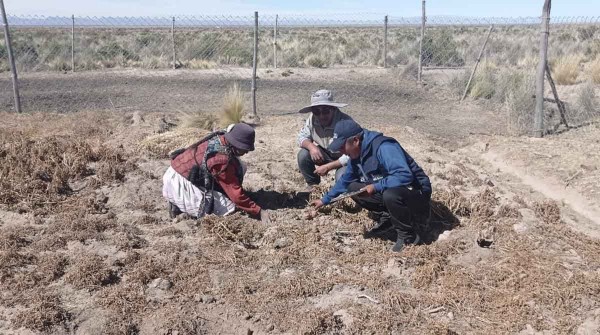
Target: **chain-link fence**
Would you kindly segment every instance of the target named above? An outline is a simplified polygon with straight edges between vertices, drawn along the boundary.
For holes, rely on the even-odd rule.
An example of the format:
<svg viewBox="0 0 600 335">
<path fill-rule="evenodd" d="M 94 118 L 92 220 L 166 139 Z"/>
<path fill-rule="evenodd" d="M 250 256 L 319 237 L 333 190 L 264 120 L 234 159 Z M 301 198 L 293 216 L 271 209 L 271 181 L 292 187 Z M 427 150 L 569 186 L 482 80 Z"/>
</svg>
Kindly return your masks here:
<svg viewBox="0 0 600 335">
<path fill-rule="evenodd" d="M 468 99 L 491 101 L 511 130 L 518 132 L 532 131 L 534 76 L 539 57 L 540 18 L 484 18 L 428 17 L 422 33 L 422 17 L 407 18 L 374 14 L 320 16 L 260 15 L 258 26 L 258 111 L 260 115 L 293 112 L 306 103 L 310 92 L 320 88 L 333 88 L 340 99 L 354 102 L 353 108 L 382 116 L 393 114 L 418 119 L 424 117 L 421 104 L 427 95 L 439 100 L 458 100 L 464 93 L 473 67 L 481 60 L 467 92 Z M 234 81 L 238 81 L 245 92 L 250 92 L 255 28 L 254 15 L 243 16 L 216 16 L 145 18 L 99 17 L 9 17 L 15 57 L 21 85 L 21 97 L 24 111 L 131 110 L 158 111 L 213 111 L 219 108 L 223 91 Z M 596 94 L 600 80 L 600 21 L 596 18 L 553 18 L 551 22 L 549 61 L 560 99 L 564 100 L 571 123 L 582 124 L 598 115 Z M 10 111 L 14 106 L 5 42 L 0 48 L 0 107 Z M 548 89 L 548 126 L 554 128 L 558 108 L 553 93 Z M 415 91 L 420 70 L 422 83 L 434 88 L 436 93 Z"/>
</svg>

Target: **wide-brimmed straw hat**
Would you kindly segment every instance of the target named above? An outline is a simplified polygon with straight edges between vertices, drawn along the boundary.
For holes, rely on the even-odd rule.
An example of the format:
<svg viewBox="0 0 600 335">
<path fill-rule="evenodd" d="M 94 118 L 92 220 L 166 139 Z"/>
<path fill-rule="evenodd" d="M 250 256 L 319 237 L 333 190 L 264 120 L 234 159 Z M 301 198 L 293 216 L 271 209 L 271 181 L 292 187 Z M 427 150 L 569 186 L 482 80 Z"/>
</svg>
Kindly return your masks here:
<svg viewBox="0 0 600 335">
<path fill-rule="evenodd" d="M 311 107 L 315 106 L 319 106 L 323 105 L 336 107 L 339 108 L 347 106 L 349 104 L 335 102 L 334 100 L 333 93 L 329 90 L 319 90 L 312 94 L 311 99 L 311 105 L 307 106 L 300 109 L 299 113 L 306 113 L 311 112 Z"/>
</svg>

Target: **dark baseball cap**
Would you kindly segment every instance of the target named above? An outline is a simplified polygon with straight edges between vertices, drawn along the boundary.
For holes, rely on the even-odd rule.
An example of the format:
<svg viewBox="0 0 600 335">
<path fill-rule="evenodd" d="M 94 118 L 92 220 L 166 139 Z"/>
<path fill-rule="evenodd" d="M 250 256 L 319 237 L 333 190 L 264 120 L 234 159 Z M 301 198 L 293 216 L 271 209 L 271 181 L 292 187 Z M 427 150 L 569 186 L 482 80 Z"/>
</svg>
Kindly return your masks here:
<svg viewBox="0 0 600 335">
<path fill-rule="evenodd" d="M 363 128 L 357 123 L 351 119 L 343 120 L 336 123 L 334 130 L 333 140 L 329 146 L 328 149 L 333 152 L 339 152 L 344 145 L 346 140 L 363 132 Z"/>
</svg>

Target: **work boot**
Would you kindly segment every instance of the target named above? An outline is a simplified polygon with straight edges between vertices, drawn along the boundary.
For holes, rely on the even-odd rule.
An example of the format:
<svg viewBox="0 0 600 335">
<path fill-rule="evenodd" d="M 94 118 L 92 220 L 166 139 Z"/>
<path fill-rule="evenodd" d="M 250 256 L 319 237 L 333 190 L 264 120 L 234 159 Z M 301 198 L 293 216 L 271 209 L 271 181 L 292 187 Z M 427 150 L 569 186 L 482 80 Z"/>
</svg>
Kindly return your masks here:
<svg viewBox="0 0 600 335">
<path fill-rule="evenodd" d="M 373 219 L 376 222 L 374 226 L 364 234 L 364 238 L 371 238 L 381 236 L 385 234 L 392 226 L 392 222 L 390 214 L 386 212 L 371 212 L 371 210 L 368 214 L 369 218 Z"/>
<path fill-rule="evenodd" d="M 174 204 L 170 202 L 169 203 L 169 215 L 171 219 L 172 219 L 181 214 L 182 214 L 182 211 Z"/>
<path fill-rule="evenodd" d="M 421 240 L 419 235 L 415 233 L 414 236 L 413 236 L 406 238 L 398 237 L 398 238 L 392 249 L 393 252 L 400 252 L 403 250 L 406 245 L 416 245 L 420 244 Z"/>
</svg>

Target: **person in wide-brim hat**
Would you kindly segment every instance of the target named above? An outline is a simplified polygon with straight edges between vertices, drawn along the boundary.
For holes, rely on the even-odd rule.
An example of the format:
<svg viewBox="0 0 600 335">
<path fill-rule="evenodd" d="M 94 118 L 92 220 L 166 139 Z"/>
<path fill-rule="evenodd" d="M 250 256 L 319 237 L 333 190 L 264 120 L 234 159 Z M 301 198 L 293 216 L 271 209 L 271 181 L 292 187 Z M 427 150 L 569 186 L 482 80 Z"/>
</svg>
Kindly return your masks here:
<svg viewBox="0 0 600 335">
<path fill-rule="evenodd" d="M 348 156 L 332 152 L 327 148 L 333 140 L 333 131 L 336 124 L 342 120 L 352 120 L 350 116 L 340 111 L 340 108 L 346 107 L 348 104 L 334 101 L 333 93 L 329 90 L 322 90 L 315 91 L 311 96 L 311 104 L 299 109 L 299 113 L 310 113 L 303 127 L 297 135 L 297 143 L 300 148 L 297 156 L 299 169 L 307 184 L 306 191 L 311 191 L 313 187 L 321 182 L 321 176 L 325 176 L 330 170 L 336 170 L 336 180 L 344 171 L 345 167 L 348 163 Z"/>
</svg>

